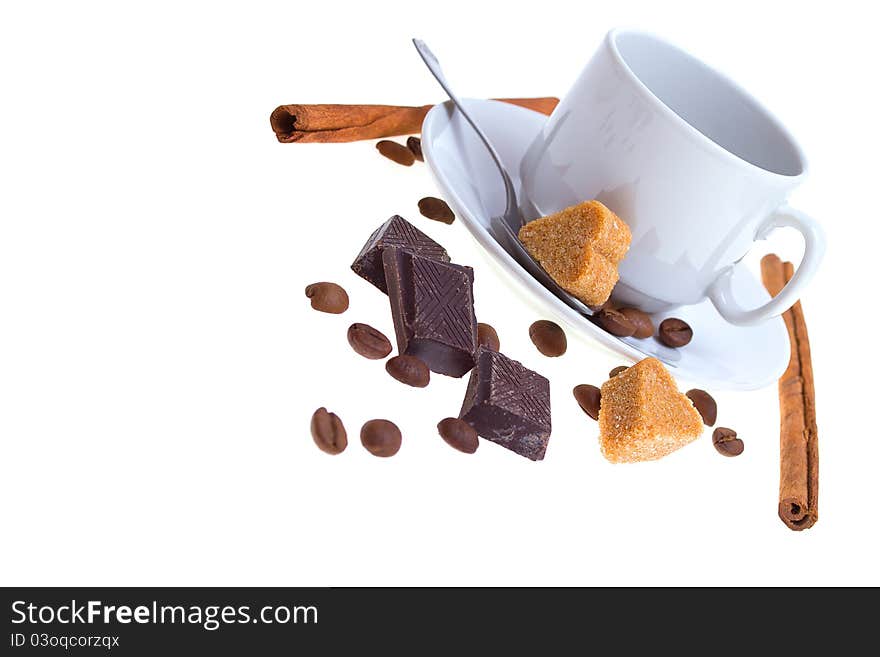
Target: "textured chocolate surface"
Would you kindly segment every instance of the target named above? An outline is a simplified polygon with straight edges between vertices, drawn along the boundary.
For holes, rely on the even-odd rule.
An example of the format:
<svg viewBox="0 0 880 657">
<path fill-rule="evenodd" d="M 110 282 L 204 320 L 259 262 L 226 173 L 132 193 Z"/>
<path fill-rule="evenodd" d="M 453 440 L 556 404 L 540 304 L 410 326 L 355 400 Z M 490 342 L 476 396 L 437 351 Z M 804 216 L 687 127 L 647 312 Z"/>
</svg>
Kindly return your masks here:
<svg viewBox="0 0 880 657">
<path fill-rule="evenodd" d="M 387 294 L 387 290 L 382 259 L 382 251 L 388 246 L 401 248 L 426 258 L 443 262 L 450 262 L 450 257 L 444 248 L 400 216 L 395 215 L 382 224 L 371 236 L 358 255 L 351 267 L 353 271 Z"/>
<path fill-rule="evenodd" d="M 500 353 L 481 347 L 476 354 L 476 366 L 471 374 L 461 412 L 460 417 L 471 425 L 482 436 L 532 460 L 543 460 L 551 431 L 551 415 L 549 382 L 546 378 Z"/>
<path fill-rule="evenodd" d="M 432 371 L 460 378 L 474 367 L 474 353 L 477 347 L 477 326 L 473 302 L 473 272 L 471 268 L 424 258 L 399 248 L 386 247 L 383 252 L 383 261 L 399 353 L 415 356 L 424 362 Z"/>
</svg>

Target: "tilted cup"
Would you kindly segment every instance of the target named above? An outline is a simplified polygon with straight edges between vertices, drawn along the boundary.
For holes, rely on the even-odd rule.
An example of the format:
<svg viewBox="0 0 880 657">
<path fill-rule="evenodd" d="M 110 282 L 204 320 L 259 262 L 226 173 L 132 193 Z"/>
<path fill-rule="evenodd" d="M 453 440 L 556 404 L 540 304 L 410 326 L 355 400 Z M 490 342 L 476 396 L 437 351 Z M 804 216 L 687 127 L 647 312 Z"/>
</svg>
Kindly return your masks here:
<svg viewBox="0 0 880 657">
<path fill-rule="evenodd" d="M 521 164 L 523 210 L 528 218 L 546 215 L 588 199 L 598 199 L 625 220 L 632 230 L 631 248 L 619 265 L 620 279 L 614 293 L 615 299 L 653 313 L 679 305 L 697 303 L 708 297 L 727 321 L 742 325 L 758 323 L 786 311 L 795 301 L 817 269 L 826 248 L 822 229 L 815 220 L 786 204 L 787 195 L 803 181 L 807 166 L 801 150 L 780 122 L 739 86 L 682 50 L 650 34 L 628 30 L 612 30 L 529 148 Z M 805 254 L 792 279 L 777 296 L 758 308 L 743 308 L 735 301 L 730 284 L 734 270 L 753 244 L 778 227 L 795 227 L 805 238 Z"/>
</svg>

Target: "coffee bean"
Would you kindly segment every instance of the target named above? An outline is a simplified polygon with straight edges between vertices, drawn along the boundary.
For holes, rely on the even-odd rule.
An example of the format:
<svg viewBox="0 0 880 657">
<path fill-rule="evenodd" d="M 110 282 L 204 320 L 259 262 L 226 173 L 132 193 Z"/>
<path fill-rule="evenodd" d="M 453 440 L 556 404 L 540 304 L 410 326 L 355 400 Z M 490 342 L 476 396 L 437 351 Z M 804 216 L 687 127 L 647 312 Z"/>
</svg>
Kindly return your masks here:
<svg viewBox="0 0 880 657">
<path fill-rule="evenodd" d="M 435 197 L 426 197 L 418 200 L 418 205 L 420 213 L 427 218 L 451 225 L 456 217 L 445 201 Z"/>
<path fill-rule="evenodd" d="M 717 404 L 713 397 L 705 391 L 700 389 L 692 389 L 685 393 L 701 416 L 706 426 L 714 426 L 717 416 Z"/>
<path fill-rule="evenodd" d="M 348 443 L 345 428 L 337 415 L 329 412 L 322 406 L 315 411 L 312 417 L 310 427 L 312 436 L 316 445 L 323 451 L 329 454 L 335 455 L 340 453 L 346 449 Z"/>
<path fill-rule="evenodd" d="M 601 390 L 595 386 L 587 384 L 582 384 L 577 386 L 573 390 L 573 395 L 580 406 L 585 413 L 595 420 L 598 420 L 601 401 Z"/>
<path fill-rule="evenodd" d="M 396 142 L 388 140 L 381 140 L 376 145 L 377 150 L 384 156 L 403 166 L 410 166 L 414 163 L 415 159 L 413 152 L 405 146 Z"/>
<path fill-rule="evenodd" d="M 349 308 L 349 299 L 345 290 L 337 284 L 330 282 L 319 282 L 307 286 L 305 289 L 305 295 L 311 299 L 311 307 L 316 310 L 327 313 L 338 314 L 344 313 Z"/>
<path fill-rule="evenodd" d="M 641 339 L 648 338 L 652 336 L 654 332 L 654 326 L 650 316 L 646 313 L 636 308 L 621 308 L 620 313 L 624 315 L 633 325 L 635 329 L 632 336 Z"/>
<path fill-rule="evenodd" d="M 392 422 L 382 419 L 375 419 L 367 422 L 363 425 L 360 434 L 362 444 L 372 455 L 380 457 L 389 457 L 395 455 L 401 447 L 402 437 L 399 428 Z"/>
<path fill-rule="evenodd" d="M 613 378 L 615 376 L 628 369 L 630 367 L 621 365 L 614 368 L 609 372 L 609 378 Z"/>
<path fill-rule="evenodd" d="M 423 157 L 420 138 L 413 136 L 409 136 L 406 143 L 408 149 L 412 152 L 415 159 L 419 161 L 423 161 Z"/>
<path fill-rule="evenodd" d="M 665 345 L 669 347 L 678 348 L 687 345 L 691 340 L 693 336 L 693 332 L 690 326 L 682 320 L 677 318 L 667 318 L 661 322 L 658 332 L 658 339 Z"/>
<path fill-rule="evenodd" d="M 424 388 L 430 383 L 430 371 L 427 365 L 423 361 L 416 357 L 409 355 L 398 355 L 388 360 L 385 365 L 386 371 L 395 379 L 405 384 L 413 387 Z"/>
<path fill-rule="evenodd" d="M 635 331 L 635 325 L 622 313 L 616 309 L 609 307 L 601 310 L 593 316 L 597 324 L 606 331 L 611 334 L 620 337 L 628 337 L 633 335 Z"/>
<path fill-rule="evenodd" d="M 491 325 L 484 323 L 478 323 L 477 330 L 477 339 L 478 345 L 483 346 L 493 351 L 500 352 L 500 341 L 496 331 Z"/>
<path fill-rule="evenodd" d="M 440 421 L 437 426 L 440 435 L 449 445 L 458 450 L 465 453 L 472 454 L 477 450 L 479 443 L 477 431 L 462 419 L 449 417 Z"/>
<path fill-rule="evenodd" d="M 713 444 L 717 451 L 725 456 L 731 457 L 740 455 L 744 450 L 744 444 L 742 440 L 737 437 L 736 431 L 723 427 L 719 427 L 714 430 L 712 437 Z"/>
<path fill-rule="evenodd" d="M 536 348 L 544 355 L 550 357 L 557 357 L 563 355 L 567 349 L 567 340 L 566 335 L 562 328 L 554 322 L 547 320 L 538 320 L 531 325 L 529 329 L 529 335 Z"/>
<path fill-rule="evenodd" d="M 598 305 L 588 306 L 593 313 L 597 313 L 605 309 L 614 307 L 614 305 L 610 298 L 603 303 L 604 304 Z"/>
<path fill-rule="evenodd" d="M 389 355 L 392 349 L 392 345 L 386 336 L 376 329 L 366 324 L 360 323 L 354 323 L 349 328 L 347 334 L 348 341 L 352 348 L 359 354 L 369 359 L 381 359 Z"/>
</svg>

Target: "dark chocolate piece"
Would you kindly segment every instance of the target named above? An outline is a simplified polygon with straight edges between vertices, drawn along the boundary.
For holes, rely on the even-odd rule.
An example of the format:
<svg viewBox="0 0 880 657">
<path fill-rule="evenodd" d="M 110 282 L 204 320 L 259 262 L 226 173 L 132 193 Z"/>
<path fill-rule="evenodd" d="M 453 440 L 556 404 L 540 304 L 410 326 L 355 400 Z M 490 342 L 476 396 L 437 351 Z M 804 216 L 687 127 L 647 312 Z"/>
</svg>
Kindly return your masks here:
<svg viewBox="0 0 880 657">
<path fill-rule="evenodd" d="M 473 272 L 472 268 L 428 259 L 394 247 L 385 247 L 383 254 L 383 261 L 399 353 L 414 356 L 423 361 L 432 371 L 460 378 L 474 367 L 474 353 L 477 347 L 477 325 L 473 301 Z"/>
<path fill-rule="evenodd" d="M 444 262 L 450 262 L 450 257 L 444 248 L 400 216 L 396 214 L 382 224 L 371 236 L 358 255 L 351 267 L 354 272 L 371 283 L 382 291 L 387 293 L 382 257 L 382 253 L 385 247 L 390 246 L 401 248 L 426 258 Z"/>
<path fill-rule="evenodd" d="M 549 382 L 546 378 L 500 353 L 481 347 L 476 354 L 476 366 L 471 374 L 460 415 L 461 419 L 466 421 L 482 436 L 532 460 L 543 460 L 551 431 L 551 415 Z"/>
</svg>

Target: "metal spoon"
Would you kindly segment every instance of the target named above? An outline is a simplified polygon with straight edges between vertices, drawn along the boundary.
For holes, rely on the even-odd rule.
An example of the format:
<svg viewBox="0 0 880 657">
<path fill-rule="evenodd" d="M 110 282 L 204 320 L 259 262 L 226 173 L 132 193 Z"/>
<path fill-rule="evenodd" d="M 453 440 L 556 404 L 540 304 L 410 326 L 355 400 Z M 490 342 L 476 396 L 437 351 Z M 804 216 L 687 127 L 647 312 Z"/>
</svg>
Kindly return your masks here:
<svg viewBox="0 0 880 657">
<path fill-rule="evenodd" d="M 485 146 L 498 170 L 505 188 L 505 208 L 503 216 L 491 218 L 491 228 L 500 230 L 500 236 L 497 230 L 493 230 L 496 239 L 501 239 L 507 247 L 508 252 L 542 284 L 568 305 L 582 314 L 589 316 L 595 314 L 589 307 L 559 286 L 553 279 L 528 252 L 519 241 L 518 233 L 525 221 L 520 209 L 513 183 L 496 150 L 451 89 L 443 73 L 437 58 L 423 41 L 413 38 L 413 43 L 427 67 L 436 79 L 454 105 L 471 126 Z"/>
</svg>

